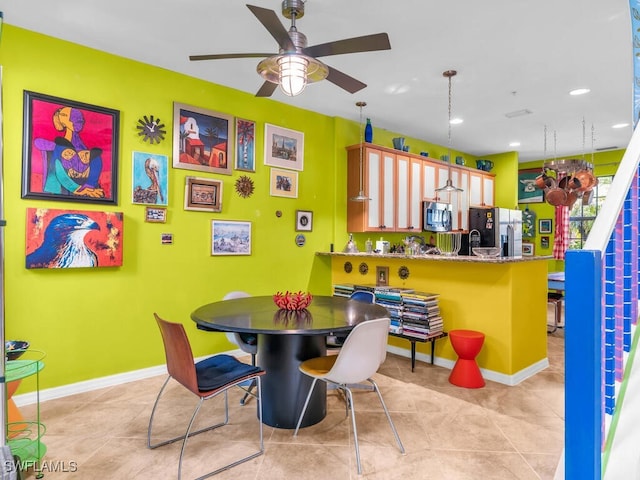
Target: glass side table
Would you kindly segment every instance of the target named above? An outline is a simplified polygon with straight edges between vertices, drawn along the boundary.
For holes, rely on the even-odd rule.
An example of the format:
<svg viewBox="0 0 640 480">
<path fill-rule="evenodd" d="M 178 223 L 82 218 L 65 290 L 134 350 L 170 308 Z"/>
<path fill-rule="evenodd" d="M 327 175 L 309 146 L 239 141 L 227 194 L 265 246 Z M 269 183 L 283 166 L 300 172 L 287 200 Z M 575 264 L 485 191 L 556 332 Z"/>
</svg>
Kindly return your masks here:
<svg viewBox="0 0 640 480">
<path fill-rule="evenodd" d="M 6 361 L 5 368 L 7 400 L 7 442 L 14 457 L 18 457 L 21 463 L 21 468 L 28 468 L 33 467 L 36 478 L 42 478 L 43 474 L 40 466 L 40 462 L 46 452 L 46 447 L 42 441 L 42 437 L 46 430 L 40 418 L 39 373 L 44 367 L 43 359 L 46 353 L 36 350 L 28 349 L 18 359 Z M 35 376 L 36 386 L 36 419 L 27 421 L 23 416 L 12 398 L 24 378 Z"/>
</svg>

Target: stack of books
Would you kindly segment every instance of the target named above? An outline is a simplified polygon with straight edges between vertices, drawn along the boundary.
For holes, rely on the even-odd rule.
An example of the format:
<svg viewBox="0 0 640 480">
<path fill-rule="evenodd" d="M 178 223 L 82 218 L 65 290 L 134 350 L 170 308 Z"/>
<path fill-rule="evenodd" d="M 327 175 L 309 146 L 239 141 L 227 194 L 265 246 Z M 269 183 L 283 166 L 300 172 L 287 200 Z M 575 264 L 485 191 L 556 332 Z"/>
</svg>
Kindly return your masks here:
<svg viewBox="0 0 640 480">
<path fill-rule="evenodd" d="M 334 284 L 333 287 L 333 295 L 335 296 L 346 297 L 350 297 L 354 290 L 354 285 L 352 284 Z"/>
<path fill-rule="evenodd" d="M 376 298 L 376 303 L 386 308 L 389 313 L 390 321 L 390 331 L 397 333 L 401 332 L 402 316 L 403 309 L 402 300 L 402 296 L 399 289 L 391 289 L 387 287 L 379 287 L 374 291 Z"/>
<path fill-rule="evenodd" d="M 441 316 L 438 300 L 439 294 L 421 292 L 417 292 L 412 289 L 364 284 L 333 284 L 333 296 L 350 297 L 354 291 L 362 290 L 374 292 L 376 299 L 376 303 L 386 308 L 391 320 L 390 329 L 391 333 L 407 335 L 420 339 L 425 339 L 435 334 L 443 332 L 443 320 Z"/>
<path fill-rule="evenodd" d="M 438 294 L 421 292 L 414 292 L 402 294 L 402 321 L 401 325 L 402 329 L 400 333 L 422 339 L 425 339 L 432 335 L 443 332 L 443 321 L 440 312 L 438 301 Z"/>
</svg>

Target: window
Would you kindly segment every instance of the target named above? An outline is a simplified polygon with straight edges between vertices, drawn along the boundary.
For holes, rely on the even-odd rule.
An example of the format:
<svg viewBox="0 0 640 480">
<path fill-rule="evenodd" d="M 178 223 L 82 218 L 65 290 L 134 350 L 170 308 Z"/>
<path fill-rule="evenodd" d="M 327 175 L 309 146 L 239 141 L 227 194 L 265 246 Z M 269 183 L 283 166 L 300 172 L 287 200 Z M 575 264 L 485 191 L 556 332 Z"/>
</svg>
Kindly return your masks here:
<svg viewBox="0 0 640 480">
<path fill-rule="evenodd" d="M 582 199 L 579 199 L 573 206 L 569 214 L 569 249 L 581 249 L 588 236 L 594 221 L 604 202 L 613 178 L 613 176 L 599 176 L 597 184 L 591 192 L 586 192 Z"/>
</svg>

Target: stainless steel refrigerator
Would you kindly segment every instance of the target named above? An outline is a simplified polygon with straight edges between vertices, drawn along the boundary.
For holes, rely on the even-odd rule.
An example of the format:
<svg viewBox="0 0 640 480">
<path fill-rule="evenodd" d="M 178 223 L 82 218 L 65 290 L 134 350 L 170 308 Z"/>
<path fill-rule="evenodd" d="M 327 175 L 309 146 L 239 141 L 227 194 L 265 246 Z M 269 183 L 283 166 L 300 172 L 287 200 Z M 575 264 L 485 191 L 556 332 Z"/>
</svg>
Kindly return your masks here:
<svg viewBox="0 0 640 480">
<path fill-rule="evenodd" d="M 480 235 L 480 247 L 501 247 L 501 256 L 522 257 L 522 211 L 495 207 L 496 208 L 469 208 L 469 231 L 477 230 Z"/>
</svg>

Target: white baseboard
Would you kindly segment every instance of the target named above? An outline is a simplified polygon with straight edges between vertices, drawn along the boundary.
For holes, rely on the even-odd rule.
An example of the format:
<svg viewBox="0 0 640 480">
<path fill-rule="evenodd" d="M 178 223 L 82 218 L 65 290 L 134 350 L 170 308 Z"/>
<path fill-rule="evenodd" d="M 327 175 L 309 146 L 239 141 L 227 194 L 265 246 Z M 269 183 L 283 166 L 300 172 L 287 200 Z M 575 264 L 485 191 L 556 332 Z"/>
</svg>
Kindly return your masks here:
<svg viewBox="0 0 640 480">
<path fill-rule="evenodd" d="M 108 376 L 42 390 L 40 392 L 40 402 L 56 399 L 118 385 L 130 382 L 167 374 L 166 365 L 161 365 L 142 369 Z M 36 392 L 31 392 L 19 395 L 14 395 L 12 398 L 17 406 L 33 404 L 37 402 L 37 396 Z M 248 354 L 239 349 L 223 352 L 219 352 L 238 357 L 244 357 Z M 208 357 L 205 356 L 194 360 L 198 361 Z"/>
<path fill-rule="evenodd" d="M 514 386 L 548 367 L 550 362 L 545 358 L 513 375 L 508 375 L 490 370 L 484 369 L 480 369 L 484 379 L 492 381 L 510 386 Z M 411 358 L 411 350 L 403 348 L 389 345 L 387 351 L 407 358 Z M 440 366 L 452 370 L 456 361 L 442 358 L 436 356 L 434 360 L 434 365 Z M 421 361 L 427 363 L 431 363 L 431 355 L 418 352 L 416 352 L 416 361 Z"/>
<path fill-rule="evenodd" d="M 107 387 L 119 385 L 160 375 L 167 375 L 165 364 L 157 366 L 94 379 L 42 390 L 40 392 L 40 402 L 56 399 L 96 390 Z M 546 358 L 512 375 L 507 375 L 489 370 L 481 369 L 481 373 L 485 379 L 511 386 L 514 386 L 550 366 Z M 12 397 L 17 406 L 33 404 L 37 401 L 37 392 L 30 392 Z M 387 351 L 407 358 L 411 357 L 411 350 L 389 345 Z M 453 368 L 455 361 L 442 358 L 436 356 L 433 364 L 449 369 Z M 431 363 L 431 355 L 416 352 L 416 361 L 421 361 L 427 363 Z M 248 354 L 239 349 L 222 352 L 237 357 L 243 357 Z M 202 357 L 195 360 L 198 361 L 207 357 Z"/>
</svg>

